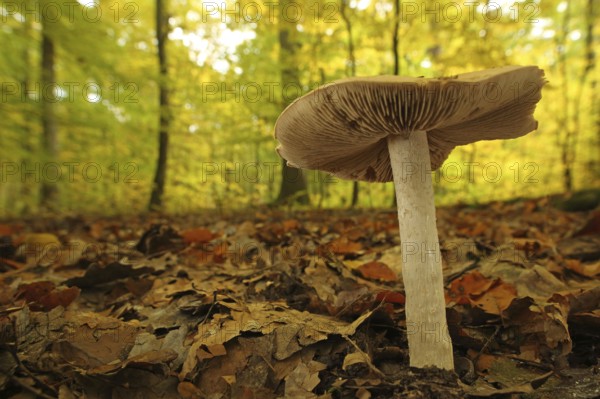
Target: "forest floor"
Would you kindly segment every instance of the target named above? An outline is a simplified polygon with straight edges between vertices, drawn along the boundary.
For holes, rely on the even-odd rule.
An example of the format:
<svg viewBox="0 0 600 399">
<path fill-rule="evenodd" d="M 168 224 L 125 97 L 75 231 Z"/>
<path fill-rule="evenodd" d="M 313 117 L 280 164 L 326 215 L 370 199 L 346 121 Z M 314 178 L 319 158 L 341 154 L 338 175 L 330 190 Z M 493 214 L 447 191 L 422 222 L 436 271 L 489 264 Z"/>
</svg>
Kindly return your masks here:
<svg viewBox="0 0 600 399">
<path fill-rule="evenodd" d="M 600 398 L 600 208 L 571 212 L 559 209 L 551 199 L 545 198 L 488 204 L 480 207 L 457 206 L 437 209 L 446 287 L 447 313 L 455 356 L 455 372 L 409 368 L 402 279 L 394 273 L 401 265 L 396 211 L 289 211 L 262 209 L 227 215 L 206 214 L 182 217 L 155 215 L 122 218 L 74 217 L 9 221 L 0 226 L 0 398 L 279 398 Z"/>
</svg>

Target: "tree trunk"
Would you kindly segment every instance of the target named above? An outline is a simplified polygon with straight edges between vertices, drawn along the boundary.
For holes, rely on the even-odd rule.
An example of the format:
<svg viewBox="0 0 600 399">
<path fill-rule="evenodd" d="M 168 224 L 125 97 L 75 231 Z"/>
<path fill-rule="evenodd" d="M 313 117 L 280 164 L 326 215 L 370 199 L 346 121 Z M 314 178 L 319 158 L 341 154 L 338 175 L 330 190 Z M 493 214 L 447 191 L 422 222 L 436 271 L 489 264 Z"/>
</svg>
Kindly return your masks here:
<svg viewBox="0 0 600 399">
<path fill-rule="evenodd" d="M 600 175 L 600 152 L 596 150 L 600 144 L 600 109 L 598 89 L 598 74 L 593 74 L 590 82 L 590 86 L 592 90 L 591 104 L 592 125 L 596 132 L 596 142 L 589 146 L 592 153 L 590 164 L 592 166 L 589 168 L 592 176 L 596 176 Z M 589 19 L 588 26 L 588 36 L 589 38 L 586 43 L 586 50 L 588 65 L 595 66 L 597 54 L 593 40 L 595 23 L 599 20 L 598 16 L 600 16 L 598 4 L 594 10 L 594 0 L 588 0 L 588 10 L 587 14 Z"/>
<path fill-rule="evenodd" d="M 392 51 L 394 62 L 393 75 L 400 75 L 400 62 L 399 49 L 400 39 L 399 35 L 400 21 L 400 8 L 401 4 L 400 0 L 394 0 L 394 26 L 392 38 Z"/>
<path fill-rule="evenodd" d="M 32 56 L 32 51 L 31 47 L 33 27 L 33 19 L 25 14 L 23 16 L 23 34 L 27 44 L 23 50 L 22 54 L 24 66 L 21 77 L 21 98 L 26 111 L 30 115 L 35 115 L 37 110 L 28 96 L 34 78 L 31 73 L 36 69 L 34 65 L 35 61 Z M 35 147 L 34 143 L 36 141 L 34 137 L 35 130 L 34 126 L 35 120 L 28 119 L 24 121 L 23 132 L 23 137 L 21 141 L 21 146 L 24 155 L 21 160 L 26 170 L 34 170 Z M 20 210 L 22 214 L 31 214 L 32 208 L 37 208 L 37 204 L 32 202 L 33 199 L 37 199 L 37 185 L 24 179 L 21 183 L 21 188 L 17 196 L 20 196 L 19 202 L 23 204 Z M 31 6 L 29 2 L 24 2 L 25 7 Z"/>
<path fill-rule="evenodd" d="M 567 42 L 569 31 L 571 4 L 567 3 L 567 6 L 564 12 L 560 33 L 556 35 L 556 41 L 557 63 L 558 71 L 561 77 L 561 87 L 560 91 L 562 99 L 562 114 L 557 118 L 559 122 L 559 127 L 562 131 L 559 135 L 559 142 L 561 153 L 561 161 L 563 169 L 563 188 L 565 192 L 570 193 L 573 188 L 573 182 L 572 167 L 573 165 L 572 152 L 573 139 L 574 133 L 571 126 L 570 97 L 570 86 L 567 59 Z M 560 140 L 561 135 L 564 139 Z"/>
<path fill-rule="evenodd" d="M 279 4 L 279 43 L 280 47 L 279 56 L 279 63 L 281 67 L 281 83 L 283 103 L 283 108 L 287 107 L 294 99 L 288 96 L 289 92 L 299 92 L 301 87 L 298 66 L 300 62 L 298 55 L 298 51 L 301 45 L 298 38 L 296 23 L 289 18 L 286 18 L 285 12 L 293 2 L 293 0 L 282 0 Z M 293 203 L 308 204 L 309 200 L 306 180 L 301 170 L 288 166 L 284 160 L 282 170 L 282 177 L 279 195 L 276 201 L 277 204 Z M 286 88 L 291 88 L 291 90 L 286 90 Z"/>
<path fill-rule="evenodd" d="M 594 50 L 594 25 L 595 19 L 594 0 L 588 0 L 585 8 L 586 20 L 584 58 L 585 62 L 580 75 L 578 89 L 575 95 L 574 104 L 572 148 L 570 159 L 573 165 L 577 157 L 578 143 L 582 128 L 582 118 L 588 114 L 582 106 L 582 100 L 584 96 L 585 89 L 588 83 L 590 72 L 594 69 L 596 60 L 596 54 Z M 593 107 L 594 101 L 594 96 L 591 100 L 592 108 L 592 119 L 595 112 Z M 595 84 L 592 80 L 590 84 L 593 90 Z"/>
<path fill-rule="evenodd" d="M 399 32 L 400 26 L 400 14 L 401 0 L 394 0 L 394 25 L 392 37 L 392 52 L 394 63 L 393 71 L 393 75 L 400 75 L 400 48 L 399 50 L 400 40 Z M 397 203 L 397 197 L 396 192 L 397 191 L 393 190 L 391 206 L 392 208 L 396 207 Z"/>
<path fill-rule="evenodd" d="M 347 44 L 348 58 L 347 75 L 352 77 L 356 76 L 356 62 L 354 50 L 354 45 L 351 20 L 347 14 L 347 0 L 340 0 L 340 14 L 345 24 L 348 40 Z M 353 181 L 351 203 L 350 205 L 352 209 L 358 204 L 359 196 L 359 181 Z"/>
<path fill-rule="evenodd" d="M 58 148 L 57 125 L 55 113 L 55 105 L 58 93 L 55 92 L 56 83 L 55 68 L 55 46 L 49 31 L 50 29 L 49 23 L 46 19 L 44 13 L 41 14 L 42 35 L 41 52 L 41 77 L 40 81 L 41 91 L 41 114 L 42 136 L 42 153 L 44 162 L 57 162 Z M 40 204 L 42 210 L 49 211 L 56 209 L 58 197 L 58 190 L 57 183 L 49 180 L 50 176 L 41 176 L 41 181 Z M 44 170 L 44 165 L 40 165 L 40 170 Z"/>
<path fill-rule="evenodd" d="M 169 130 L 171 119 L 169 100 L 168 65 L 167 62 L 166 45 L 169 27 L 168 28 L 167 0 L 156 0 L 156 32 L 159 68 L 159 144 L 157 164 L 152 190 L 149 207 L 150 210 L 161 210 L 163 207 L 163 197 L 166 179 L 169 141 Z"/>
</svg>

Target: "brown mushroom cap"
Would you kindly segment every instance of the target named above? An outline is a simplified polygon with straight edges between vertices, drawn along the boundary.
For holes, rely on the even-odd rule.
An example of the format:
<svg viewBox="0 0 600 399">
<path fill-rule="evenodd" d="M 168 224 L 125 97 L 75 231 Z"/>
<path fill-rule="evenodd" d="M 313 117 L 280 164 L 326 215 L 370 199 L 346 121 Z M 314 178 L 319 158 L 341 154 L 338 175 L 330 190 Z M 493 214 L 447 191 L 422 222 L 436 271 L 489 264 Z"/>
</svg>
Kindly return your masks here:
<svg viewBox="0 0 600 399">
<path fill-rule="evenodd" d="M 439 168 L 455 146 L 486 140 L 516 138 L 537 129 L 537 121 L 532 117 L 536 104 L 541 99 L 541 89 L 545 82 L 543 71 L 535 66 L 508 66 L 449 77 L 428 79 L 392 76 L 360 77 L 343 79 L 316 89 L 293 102 L 278 118 L 275 128 L 275 136 L 280 143 L 276 150 L 291 166 L 327 171 L 337 176 L 347 179 L 384 182 L 393 180 L 387 145 L 387 135 L 394 134 L 408 136 L 413 130 L 427 131 L 432 170 Z"/>
</svg>

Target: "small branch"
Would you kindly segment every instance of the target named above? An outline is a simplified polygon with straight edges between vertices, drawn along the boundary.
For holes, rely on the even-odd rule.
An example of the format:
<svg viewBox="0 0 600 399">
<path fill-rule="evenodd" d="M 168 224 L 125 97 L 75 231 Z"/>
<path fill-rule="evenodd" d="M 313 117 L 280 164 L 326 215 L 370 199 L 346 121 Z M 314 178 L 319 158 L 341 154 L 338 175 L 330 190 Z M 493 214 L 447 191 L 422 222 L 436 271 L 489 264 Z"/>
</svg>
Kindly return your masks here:
<svg viewBox="0 0 600 399">
<path fill-rule="evenodd" d="M 474 364 L 478 361 L 479 358 L 487 348 L 491 342 L 496 336 L 500 330 L 500 326 L 496 326 L 494 333 L 489 337 L 481 349 L 477 354 L 472 360 Z"/>
<path fill-rule="evenodd" d="M 48 396 L 39 392 L 32 387 L 27 386 L 22 383 L 18 378 L 14 376 L 10 376 L 11 380 L 13 380 L 30 391 L 45 398 L 56 398 L 58 394 L 56 390 L 42 381 L 31 372 L 23 363 L 20 359 L 18 355 L 16 346 L 6 345 L 0 345 L 0 349 L 1 348 L 5 349 L 8 353 L 10 353 L 18 367 L 22 371 L 29 377 L 34 380 L 37 384 L 41 386 L 43 390 L 51 393 L 55 396 Z"/>
<path fill-rule="evenodd" d="M 387 376 L 381 371 L 372 363 L 370 358 L 365 352 L 360 349 L 356 343 L 352 341 L 349 337 L 344 335 L 343 338 L 353 346 L 357 352 L 359 352 L 363 357 L 365 361 L 365 362 L 374 373 L 383 378 L 387 378 Z"/>
<path fill-rule="evenodd" d="M 46 394 L 40 390 L 34 388 L 34 387 L 30 386 L 23 382 L 18 378 L 14 376 L 9 376 L 10 380 L 21 387 L 22 388 L 29 392 L 33 393 L 36 397 L 40 397 L 46 399 L 56 399 L 59 397 L 57 396 L 51 396 Z"/>
</svg>

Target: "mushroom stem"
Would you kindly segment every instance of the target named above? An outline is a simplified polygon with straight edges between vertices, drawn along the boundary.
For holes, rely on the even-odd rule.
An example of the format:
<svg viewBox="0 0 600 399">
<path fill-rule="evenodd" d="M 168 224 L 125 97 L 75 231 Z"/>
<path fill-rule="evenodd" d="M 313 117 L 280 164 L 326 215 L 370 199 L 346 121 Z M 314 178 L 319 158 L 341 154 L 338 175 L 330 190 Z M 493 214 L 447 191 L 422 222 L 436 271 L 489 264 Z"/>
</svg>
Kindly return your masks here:
<svg viewBox="0 0 600 399">
<path fill-rule="evenodd" d="M 410 362 L 410 366 L 420 368 L 434 366 L 443 369 L 454 370 L 452 345 L 447 326 L 441 256 L 437 231 L 434 199 L 430 168 L 430 156 L 426 131 L 414 131 L 406 138 L 401 135 L 388 135 L 388 147 L 396 192 L 402 255 L 402 273 L 406 297 L 406 305 L 405 309 Z"/>
</svg>

